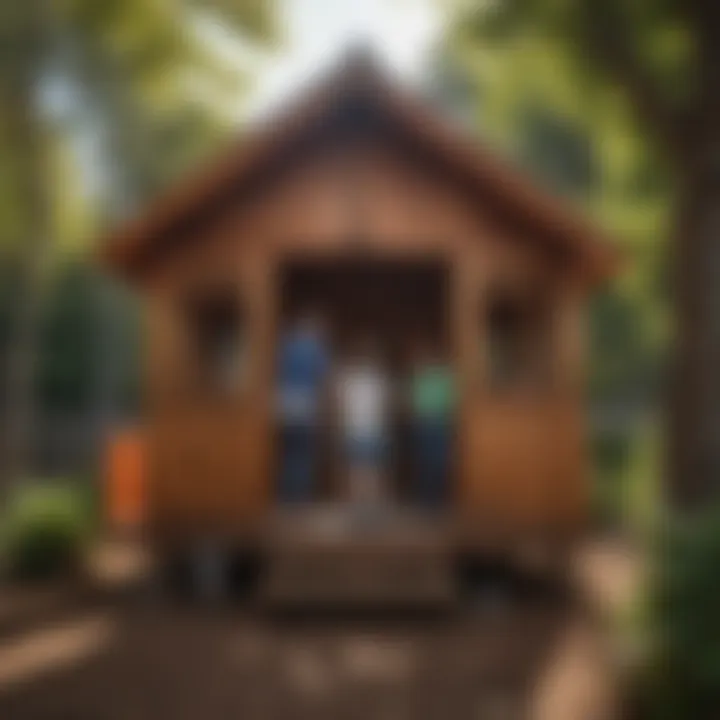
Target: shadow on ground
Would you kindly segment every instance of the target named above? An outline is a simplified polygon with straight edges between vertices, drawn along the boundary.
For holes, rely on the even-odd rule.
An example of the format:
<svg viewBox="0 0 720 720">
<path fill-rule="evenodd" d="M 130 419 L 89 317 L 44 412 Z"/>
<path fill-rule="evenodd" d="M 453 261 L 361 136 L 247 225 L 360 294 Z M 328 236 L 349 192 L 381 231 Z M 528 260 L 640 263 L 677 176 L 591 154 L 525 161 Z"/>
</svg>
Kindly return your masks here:
<svg viewBox="0 0 720 720">
<path fill-rule="evenodd" d="M 479 579 L 458 608 L 444 613 L 308 613 L 292 616 L 273 616 L 238 601 L 210 608 L 119 585 L 99 591 L 97 587 L 11 591 L 0 608 L 0 718 L 70 720 L 218 719 L 367 718 L 418 719 L 483 718 L 494 719 L 535 717 L 528 704 L 578 610 L 565 593 L 509 589 Z"/>
</svg>

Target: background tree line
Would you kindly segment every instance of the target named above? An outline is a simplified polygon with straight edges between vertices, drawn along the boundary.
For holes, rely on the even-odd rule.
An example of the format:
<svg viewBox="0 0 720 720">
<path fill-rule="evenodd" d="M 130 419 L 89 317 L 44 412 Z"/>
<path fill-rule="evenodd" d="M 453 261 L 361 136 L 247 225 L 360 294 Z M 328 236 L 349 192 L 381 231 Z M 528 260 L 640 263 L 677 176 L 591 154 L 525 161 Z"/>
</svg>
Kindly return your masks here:
<svg viewBox="0 0 720 720">
<path fill-rule="evenodd" d="M 246 91 L 251 77 L 237 57 L 218 50 L 211 38 L 221 35 L 224 45 L 247 53 L 269 45 L 278 37 L 273 3 L 262 0 L 198 0 L 190 2 L 151 0 L 28 0 L 2 4 L 0 11 L 0 349 L 2 475 L 5 483 L 17 482 L 31 471 L 33 443 L 38 441 L 39 417 L 54 411 L 90 416 L 97 427 L 106 428 L 134 403 L 136 328 L 130 299 L 95 270 L 88 259 L 104 228 L 133 212 L 216 145 L 228 133 L 238 96 Z"/>
</svg>

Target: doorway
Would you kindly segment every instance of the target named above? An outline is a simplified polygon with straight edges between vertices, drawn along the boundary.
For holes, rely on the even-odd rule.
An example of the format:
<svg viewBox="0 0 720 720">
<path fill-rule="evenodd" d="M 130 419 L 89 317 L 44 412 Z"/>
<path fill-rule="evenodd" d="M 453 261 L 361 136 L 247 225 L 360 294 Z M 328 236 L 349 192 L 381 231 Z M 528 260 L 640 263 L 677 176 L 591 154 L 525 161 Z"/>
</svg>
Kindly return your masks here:
<svg viewBox="0 0 720 720">
<path fill-rule="evenodd" d="M 335 368 L 363 342 L 370 342 L 378 352 L 385 372 L 394 391 L 388 418 L 388 450 L 384 478 L 384 494 L 392 502 L 403 504 L 411 500 L 413 475 L 412 431 L 409 407 L 402 399 L 420 347 L 431 348 L 452 362 L 449 308 L 449 267 L 447 262 L 437 259 L 380 259 L 339 258 L 305 259 L 287 261 L 281 267 L 280 281 L 279 332 L 291 327 L 295 320 L 309 314 L 320 319 L 324 328 L 331 364 Z M 338 501 L 343 495 L 342 464 L 339 457 L 339 431 L 330 414 L 321 425 L 319 468 L 313 499 L 319 502 Z"/>
</svg>

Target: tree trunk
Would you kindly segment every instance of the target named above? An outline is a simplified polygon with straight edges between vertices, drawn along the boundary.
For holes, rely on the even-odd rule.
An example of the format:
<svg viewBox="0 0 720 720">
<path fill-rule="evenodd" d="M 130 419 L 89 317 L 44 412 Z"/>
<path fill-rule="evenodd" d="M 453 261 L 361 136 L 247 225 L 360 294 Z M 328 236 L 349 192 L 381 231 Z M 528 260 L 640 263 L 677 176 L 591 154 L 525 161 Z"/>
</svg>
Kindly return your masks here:
<svg viewBox="0 0 720 720">
<path fill-rule="evenodd" d="M 49 192 L 49 173 L 45 128 L 37 103 L 37 82 L 43 54 L 46 50 L 46 6 L 36 2 L 27 7 L 24 13 L 18 12 L 13 18 L 18 20 L 14 40 L 22 55 L 17 58 L 17 68 L 8 69 L 7 81 L 0 92 L 11 147 L 20 159 L 16 195 L 24 227 L 21 242 L 17 249 L 18 263 L 17 291 L 14 301 L 4 379 L 5 411 L 0 469 L 4 488 L 20 479 L 28 470 L 33 439 L 35 403 L 35 383 L 37 360 L 37 344 L 41 315 L 43 276 L 51 245 L 51 214 Z"/>
<path fill-rule="evenodd" d="M 720 500 L 720 135 L 716 142 L 706 142 L 687 164 L 682 185 L 679 189 L 679 203 L 671 263 L 675 270 L 675 354 L 672 365 L 669 429 L 669 495 L 674 507 L 684 510 L 697 510 L 711 501 Z"/>
</svg>

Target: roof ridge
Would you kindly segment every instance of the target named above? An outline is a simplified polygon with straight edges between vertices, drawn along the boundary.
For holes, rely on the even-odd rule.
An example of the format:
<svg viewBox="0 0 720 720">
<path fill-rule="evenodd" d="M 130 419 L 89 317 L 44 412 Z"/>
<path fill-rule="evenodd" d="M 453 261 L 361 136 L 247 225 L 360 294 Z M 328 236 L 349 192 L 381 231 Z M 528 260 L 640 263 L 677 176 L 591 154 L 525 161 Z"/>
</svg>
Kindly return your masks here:
<svg viewBox="0 0 720 720">
<path fill-rule="evenodd" d="M 392 81 L 367 47 L 352 48 L 336 66 L 308 88 L 301 89 L 283 104 L 275 118 L 260 123 L 232 141 L 220 156 L 188 181 L 172 189 L 153 204 L 145 214 L 121 227 L 101 249 L 102 261 L 129 272 L 146 245 L 189 214 L 226 184 L 237 179 L 268 158 L 281 143 L 291 139 L 342 102 L 357 99 L 377 105 L 393 115 L 396 120 L 414 133 L 416 138 L 434 148 L 482 186 L 484 191 L 506 206 L 523 211 L 550 236 L 573 247 L 586 258 L 599 278 L 610 273 L 615 264 L 615 253 L 604 234 L 592 227 L 572 204 L 538 187 L 513 162 L 500 158 L 479 138 L 466 129 L 450 122 L 440 113 L 402 85 Z"/>
</svg>

